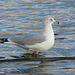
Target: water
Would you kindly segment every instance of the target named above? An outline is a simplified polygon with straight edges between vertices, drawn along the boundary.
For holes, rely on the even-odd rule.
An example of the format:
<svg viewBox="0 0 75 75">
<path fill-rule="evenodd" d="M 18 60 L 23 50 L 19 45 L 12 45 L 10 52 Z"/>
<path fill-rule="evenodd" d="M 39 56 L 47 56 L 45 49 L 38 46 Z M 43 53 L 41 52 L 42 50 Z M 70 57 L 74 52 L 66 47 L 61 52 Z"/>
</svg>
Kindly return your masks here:
<svg viewBox="0 0 75 75">
<path fill-rule="evenodd" d="M 23 49 L 11 44 L 0 44 L 0 74 L 15 75 L 21 75 L 28 74 L 28 73 L 33 75 L 38 74 L 61 75 L 75 75 L 75 40 L 75 1 L 73 0 L 0 0 L 0 37 L 7 37 L 14 36 L 23 34 L 27 33 L 31 32 L 29 33 L 35 33 L 37 30 L 38 32 L 42 30 L 42 24 L 41 22 L 44 16 L 49 15 L 50 15 L 55 18 L 55 20 L 60 22 L 60 24 L 59 25 L 55 24 L 53 26 L 54 31 L 56 35 L 55 36 L 56 38 L 55 45 L 49 50 L 40 54 L 39 57 L 35 57 L 34 55 L 25 55 L 25 57 L 22 57 L 22 53 L 23 54 L 27 52 Z M 24 35 L 26 36 L 28 34 Z"/>
</svg>

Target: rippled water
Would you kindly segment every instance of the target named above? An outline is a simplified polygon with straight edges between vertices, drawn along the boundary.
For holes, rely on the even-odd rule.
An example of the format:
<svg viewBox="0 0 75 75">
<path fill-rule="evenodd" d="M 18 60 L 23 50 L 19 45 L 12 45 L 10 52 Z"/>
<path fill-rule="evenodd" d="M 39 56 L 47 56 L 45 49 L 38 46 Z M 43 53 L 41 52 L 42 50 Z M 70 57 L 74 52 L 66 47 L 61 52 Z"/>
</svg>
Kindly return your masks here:
<svg viewBox="0 0 75 75">
<path fill-rule="evenodd" d="M 8 74 L 23 75 L 29 73 L 33 75 L 36 73 L 41 73 L 45 74 L 45 73 L 53 75 L 53 74 L 58 75 L 75 75 L 75 57 L 74 59 L 75 53 L 75 1 L 73 0 L 0 0 L 0 38 L 3 37 L 8 37 L 12 36 L 13 37 L 17 35 L 15 34 L 19 35 L 23 34 L 28 33 L 28 32 L 33 33 L 37 31 L 39 31 L 38 32 L 42 30 L 42 24 L 41 22 L 44 16 L 49 15 L 50 15 L 55 18 L 55 20 L 60 22 L 60 25 L 53 24 L 53 28 L 56 35 L 55 36 L 56 38 L 55 45 L 49 50 L 40 54 L 39 57 L 35 57 L 31 55 L 26 55 L 26 57 L 25 58 L 21 57 L 22 54 L 27 52 L 25 50 L 18 47 L 14 45 L 8 44 L 0 44 L 0 74 Z M 16 58 L 17 57 L 19 58 Z"/>
</svg>

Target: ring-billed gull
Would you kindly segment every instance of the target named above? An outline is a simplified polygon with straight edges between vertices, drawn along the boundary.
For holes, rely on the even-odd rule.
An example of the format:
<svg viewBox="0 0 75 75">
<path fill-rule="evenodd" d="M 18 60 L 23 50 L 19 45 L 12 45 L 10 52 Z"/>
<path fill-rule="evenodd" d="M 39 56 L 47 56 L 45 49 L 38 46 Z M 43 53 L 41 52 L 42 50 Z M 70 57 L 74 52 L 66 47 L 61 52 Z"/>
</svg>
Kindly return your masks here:
<svg viewBox="0 0 75 75">
<path fill-rule="evenodd" d="M 60 23 L 56 21 L 50 16 L 48 16 L 43 20 L 43 24 L 44 28 L 43 31 L 42 31 L 39 33 L 32 34 L 28 36 L 24 37 L 13 37 L 13 36 L 9 38 L 2 38 L 0 39 L 0 43 L 11 42 L 12 42 L 18 46 L 19 46 L 27 50 L 28 53 L 35 52 L 33 53 L 38 54 L 38 52 L 42 52 L 48 50 L 53 46 L 54 42 L 54 33 L 52 28 L 52 24 L 56 22 L 58 24 Z"/>
</svg>

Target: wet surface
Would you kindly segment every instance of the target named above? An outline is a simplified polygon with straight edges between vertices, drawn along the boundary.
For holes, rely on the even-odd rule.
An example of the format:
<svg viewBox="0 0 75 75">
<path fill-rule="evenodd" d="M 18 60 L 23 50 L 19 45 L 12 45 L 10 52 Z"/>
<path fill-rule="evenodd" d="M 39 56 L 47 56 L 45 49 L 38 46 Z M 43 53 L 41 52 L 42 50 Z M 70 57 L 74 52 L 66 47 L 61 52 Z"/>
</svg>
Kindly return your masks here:
<svg viewBox="0 0 75 75">
<path fill-rule="evenodd" d="M 50 15 L 55 18 L 55 20 L 60 22 L 60 24 L 59 25 L 55 24 L 54 23 L 53 27 L 55 34 L 55 43 L 53 47 L 49 50 L 45 52 L 41 53 L 37 56 L 38 55 L 28 54 L 27 54 L 26 50 L 23 49 L 14 45 L 10 44 L 0 44 L 0 74 L 15 75 L 24 75 L 29 73 L 29 75 L 39 75 L 43 74 L 56 75 L 75 75 L 75 1 L 73 0 L 38 0 L 10 0 L 12 1 L 6 0 L 1 0 L 0 3 L 0 38 L 19 36 L 22 34 L 26 34 L 24 35 L 26 36 L 32 33 L 39 32 L 41 31 L 43 27 L 42 28 L 42 23 L 41 23 L 44 16 L 49 15 Z M 28 34 L 26 33 L 30 33 Z"/>
<path fill-rule="evenodd" d="M 31 57 L 33 55 L 30 55 L 26 57 L 18 57 L 20 58 L 16 57 L 12 57 L 15 59 L 11 59 L 1 60 L 0 61 L 1 66 L 0 64 L 1 70 L 0 69 L 2 75 L 3 74 L 27 74 L 25 73 L 36 74 L 34 73 L 39 74 L 53 74 L 51 75 L 56 74 L 54 75 L 63 74 L 68 74 L 66 75 L 71 74 L 75 74 L 75 57 L 43 57 L 43 56 L 42 54 L 40 58 L 40 56 L 38 57 L 33 57 L 35 56 Z"/>
</svg>

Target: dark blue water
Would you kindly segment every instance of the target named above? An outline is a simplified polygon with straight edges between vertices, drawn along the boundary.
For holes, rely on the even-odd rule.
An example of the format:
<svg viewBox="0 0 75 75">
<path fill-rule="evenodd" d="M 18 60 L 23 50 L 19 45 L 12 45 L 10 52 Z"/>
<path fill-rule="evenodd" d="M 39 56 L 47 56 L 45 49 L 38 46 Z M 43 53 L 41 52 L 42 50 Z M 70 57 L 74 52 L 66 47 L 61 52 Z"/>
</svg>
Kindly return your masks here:
<svg viewBox="0 0 75 75">
<path fill-rule="evenodd" d="M 60 22 L 60 24 L 59 25 L 55 24 L 53 26 L 54 31 L 56 35 L 55 36 L 56 39 L 55 42 L 54 46 L 49 50 L 40 54 L 39 57 L 35 57 L 34 55 L 25 55 L 25 59 L 23 56 L 22 58 L 22 54 L 26 53 L 26 50 L 23 49 L 11 44 L 0 44 L 0 74 L 5 74 L 9 75 L 11 74 L 20 75 L 29 74 L 27 73 L 34 75 L 35 73 L 39 74 L 37 73 L 45 74 L 45 73 L 50 75 L 75 75 L 75 57 L 74 59 L 75 53 L 75 1 L 73 0 L 38 0 L 0 0 L 0 38 L 3 37 L 8 37 L 12 36 L 13 37 L 17 35 L 15 34 L 19 35 L 23 34 L 27 33 L 32 34 L 30 33 L 35 33 L 37 30 L 38 32 L 42 30 L 42 20 L 44 16 L 51 15 L 55 20 Z M 26 36 L 28 34 L 24 35 Z M 63 58 L 64 57 L 66 58 Z M 43 59 L 44 58 L 46 59 Z M 48 58 L 50 59 L 47 59 Z M 21 60 L 22 59 L 24 60 Z"/>
</svg>

